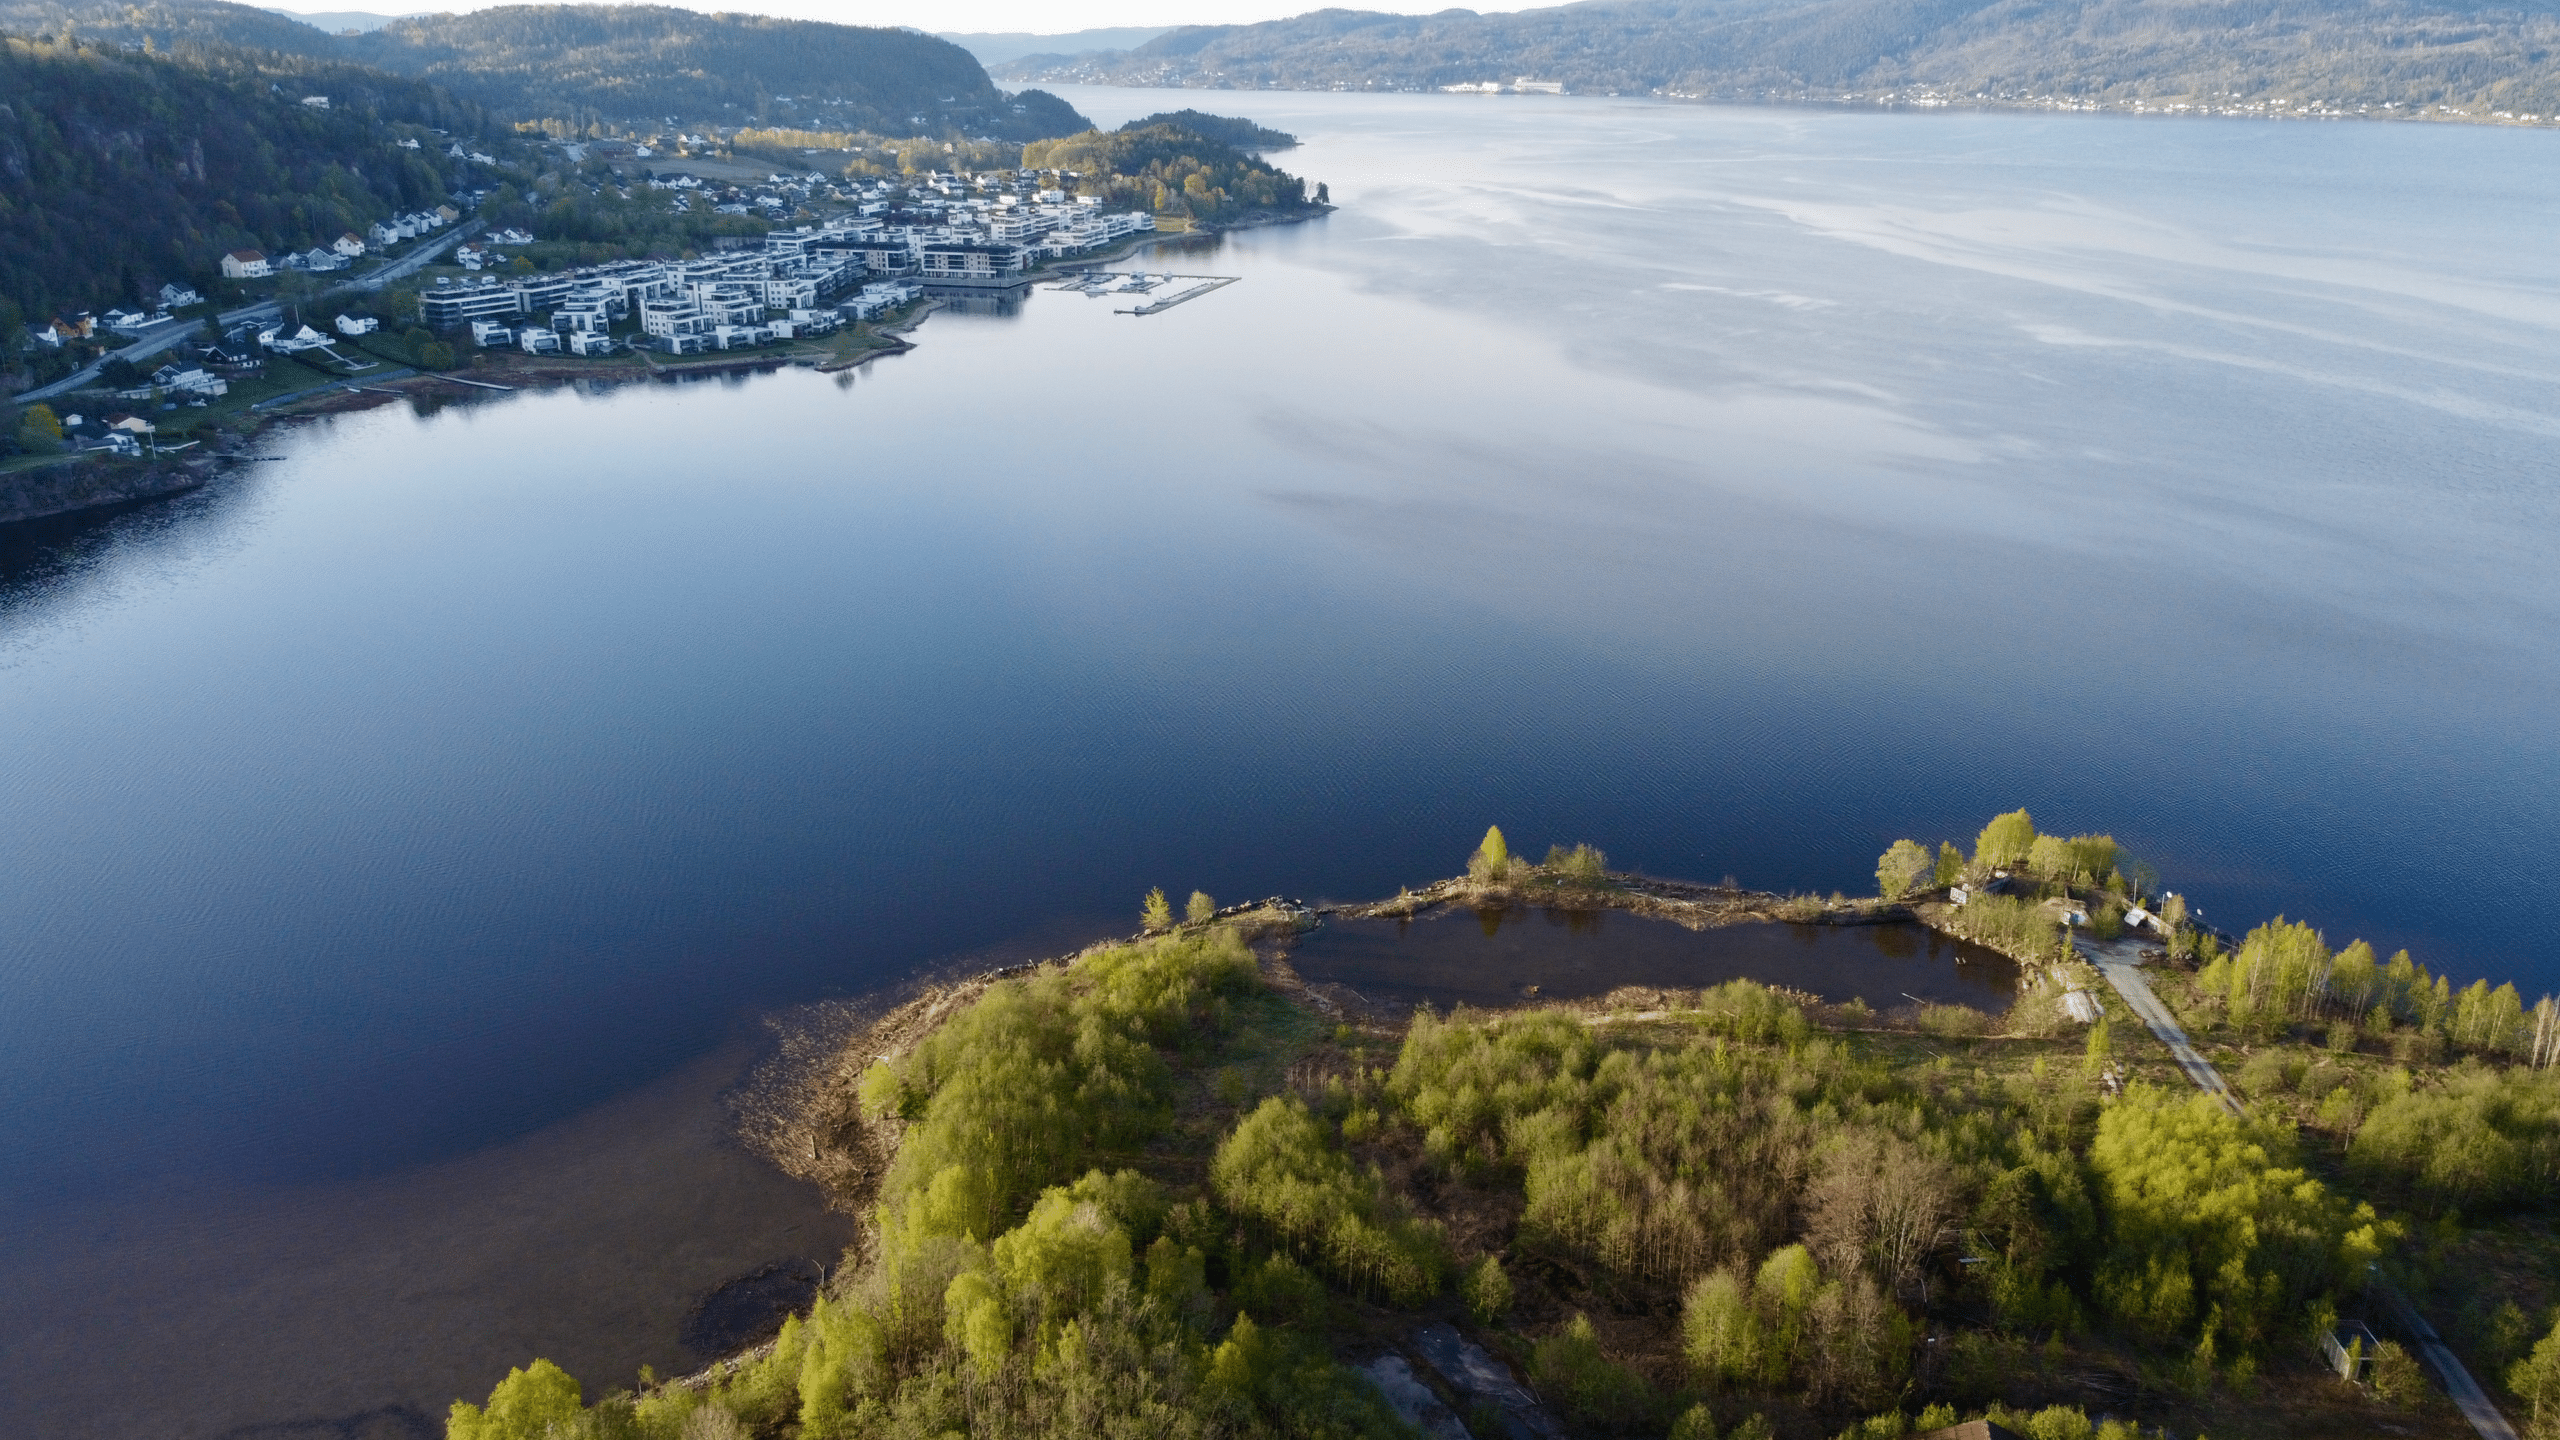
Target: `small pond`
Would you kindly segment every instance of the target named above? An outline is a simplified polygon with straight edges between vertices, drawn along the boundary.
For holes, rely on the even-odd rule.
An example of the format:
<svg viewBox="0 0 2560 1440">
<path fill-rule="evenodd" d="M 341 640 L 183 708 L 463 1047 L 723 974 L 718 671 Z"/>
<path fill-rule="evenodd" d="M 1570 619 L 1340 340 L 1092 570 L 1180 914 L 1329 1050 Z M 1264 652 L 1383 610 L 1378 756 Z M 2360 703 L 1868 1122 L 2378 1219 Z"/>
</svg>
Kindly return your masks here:
<svg viewBox="0 0 2560 1440">
<path fill-rule="evenodd" d="M 1297 940 L 1290 961 L 1309 984 L 1343 984 L 1378 1005 L 1507 1006 L 1528 1000 L 1596 997 L 1622 985 L 1696 989 L 1744 978 L 1815 993 L 1835 1003 L 1861 997 L 1882 1011 L 1911 1002 L 1960 1003 L 1999 1014 L 2014 1000 L 2018 970 L 2007 958 L 1911 923 L 1868 926 L 1744 924 L 1695 932 L 1672 922 L 1618 912 L 1451 908 L 1404 920 L 1331 919 Z"/>
</svg>

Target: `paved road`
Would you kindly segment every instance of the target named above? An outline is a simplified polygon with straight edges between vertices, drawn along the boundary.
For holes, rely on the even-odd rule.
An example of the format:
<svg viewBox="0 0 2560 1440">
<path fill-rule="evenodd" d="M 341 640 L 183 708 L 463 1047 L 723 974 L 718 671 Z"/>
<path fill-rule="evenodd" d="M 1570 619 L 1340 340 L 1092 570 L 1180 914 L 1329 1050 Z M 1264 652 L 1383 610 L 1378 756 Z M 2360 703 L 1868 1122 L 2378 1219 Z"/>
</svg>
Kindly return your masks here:
<svg viewBox="0 0 2560 1440">
<path fill-rule="evenodd" d="M 2242 1106 L 2216 1069 L 2196 1051 L 2168 1009 L 2154 996 L 2138 964 L 2142 942 L 2131 938 L 2108 942 L 2074 936 L 2075 945 L 2168 1049 L 2191 1080 L 2237 1115 Z M 2376 1272 L 2370 1281 L 2398 1323 L 2438 1375 L 2450 1397 L 2483 1440 L 2518 1440 L 2517 1434 L 2486 1393 L 2397 1286 Z"/>
<path fill-rule="evenodd" d="M 95 383 L 107 358 L 118 356 L 137 362 L 165 351 L 198 333 L 200 327 L 190 322 L 174 321 L 153 334 L 115 351 L 70 376 L 47 386 L 20 393 L 14 400 L 21 404 L 47 399 Z"/>
<path fill-rule="evenodd" d="M 377 291 L 394 280 L 407 277 L 483 227 L 484 221 L 472 220 L 463 223 L 384 266 L 322 293 L 314 304 L 361 292 Z M 166 350 L 198 333 L 195 323 L 173 322 L 162 331 L 106 355 L 64 379 L 14 397 L 19 404 L 40 401 L 94 384 L 108 359 L 120 357 L 137 363 Z M 242 322 L 280 320 L 283 311 L 274 300 L 217 315 L 217 322 L 225 331 Z"/>
</svg>

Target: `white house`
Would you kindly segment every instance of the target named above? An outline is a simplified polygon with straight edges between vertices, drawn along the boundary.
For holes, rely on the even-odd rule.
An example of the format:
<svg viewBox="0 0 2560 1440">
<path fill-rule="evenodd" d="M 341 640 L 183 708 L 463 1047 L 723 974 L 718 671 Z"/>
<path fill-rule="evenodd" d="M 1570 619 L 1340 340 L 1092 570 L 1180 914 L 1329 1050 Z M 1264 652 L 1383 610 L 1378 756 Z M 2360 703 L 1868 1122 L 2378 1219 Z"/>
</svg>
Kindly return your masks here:
<svg viewBox="0 0 2560 1440">
<path fill-rule="evenodd" d="M 611 355 L 617 344 L 609 334 L 603 331 L 580 330 L 570 332 L 567 338 L 571 353 L 584 357 Z"/>
<path fill-rule="evenodd" d="M 331 108 L 329 97 L 320 95 L 302 97 L 300 104 L 310 108 L 324 110 Z"/>
<path fill-rule="evenodd" d="M 365 232 L 373 245 L 387 247 L 396 244 L 402 237 L 399 230 L 388 222 L 376 222 Z"/>
<path fill-rule="evenodd" d="M 288 335 L 281 327 L 272 328 L 261 332 L 258 338 L 262 346 L 281 353 L 293 353 L 325 347 L 328 343 L 326 336 L 312 329 L 306 323 Z"/>
<path fill-rule="evenodd" d="M 274 272 L 272 265 L 262 252 L 252 249 L 245 249 L 228 253 L 221 259 L 220 268 L 224 278 L 235 279 L 269 278 Z"/>
<path fill-rule="evenodd" d="M 512 343 L 515 328 L 503 322 L 491 320 L 476 320 L 471 322 L 474 344 L 484 348 Z"/>
<path fill-rule="evenodd" d="M 172 283 L 161 286 L 157 295 L 163 307 L 173 309 L 202 302 L 202 297 L 196 290 L 180 284 Z"/>
<path fill-rule="evenodd" d="M 528 353 L 537 355 L 558 353 L 561 348 L 559 335 L 547 326 L 526 326 L 517 331 L 517 339 L 521 349 Z"/>
<path fill-rule="evenodd" d="M 372 317 L 354 317 L 340 313 L 333 323 L 340 334 L 351 337 L 374 333 L 379 329 L 379 319 Z"/>
<path fill-rule="evenodd" d="M 329 247 L 339 255 L 351 258 L 358 257 L 365 253 L 367 247 L 364 239 L 353 231 L 343 233 Z"/>
</svg>

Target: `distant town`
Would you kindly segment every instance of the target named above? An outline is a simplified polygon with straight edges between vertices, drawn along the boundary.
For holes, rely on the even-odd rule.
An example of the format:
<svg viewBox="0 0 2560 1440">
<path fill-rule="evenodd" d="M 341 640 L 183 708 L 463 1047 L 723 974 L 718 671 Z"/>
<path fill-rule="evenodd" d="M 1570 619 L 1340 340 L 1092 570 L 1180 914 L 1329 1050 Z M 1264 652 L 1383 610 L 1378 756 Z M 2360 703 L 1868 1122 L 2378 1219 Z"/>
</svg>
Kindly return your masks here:
<svg viewBox="0 0 2560 1440">
<path fill-rule="evenodd" d="M 679 261 L 626 261 L 534 274 L 441 276 L 419 296 L 419 323 L 440 335 L 468 331 L 473 345 L 591 356 L 631 349 L 681 356 L 751 347 L 831 332 L 850 320 L 869 320 L 918 298 L 928 286 L 997 291 L 1022 285 L 1044 262 L 1100 250 L 1156 226 L 1149 213 L 1105 208 L 1099 196 L 1071 196 L 1061 185 L 1073 176 L 1024 170 L 1003 174 L 933 173 L 912 184 L 879 183 L 859 192 L 853 210 L 821 223 L 721 242 L 733 248 Z M 461 248 L 456 259 L 467 270 L 480 270 L 496 258 L 491 247 L 533 241 L 521 232 Z"/>
</svg>

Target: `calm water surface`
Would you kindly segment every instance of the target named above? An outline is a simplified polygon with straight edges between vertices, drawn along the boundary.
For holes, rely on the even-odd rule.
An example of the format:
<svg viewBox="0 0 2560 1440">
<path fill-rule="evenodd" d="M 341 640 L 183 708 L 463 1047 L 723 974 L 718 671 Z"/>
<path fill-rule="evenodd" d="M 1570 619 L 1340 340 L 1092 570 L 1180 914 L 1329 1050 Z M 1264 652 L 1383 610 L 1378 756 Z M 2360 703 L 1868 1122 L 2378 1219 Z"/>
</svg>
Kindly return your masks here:
<svg viewBox="0 0 2560 1440">
<path fill-rule="evenodd" d="M 1672 922 L 1627 914 L 1509 907 L 1483 910 L 1448 909 L 1403 920 L 1330 919 L 1298 940 L 1288 954 L 1293 969 L 1310 984 L 1348 986 L 1359 998 L 1386 1009 L 1425 1004 L 1444 1012 L 1462 1004 L 1483 1008 L 1601 996 L 1621 986 L 1698 990 L 1745 977 L 1810 993 L 1837 1004 L 1861 998 L 1882 1012 L 1921 1004 L 1966 1004 L 1997 1013 L 2015 1001 L 2019 969 L 2001 955 L 1912 924 L 1837 927 L 1789 924 L 1745 924 L 1694 932 Z"/>
<path fill-rule="evenodd" d="M 1252 95 L 1231 105 L 1309 138 L 1284 163 L 1332 185 L 1341 213 L 1165 259 L 1244 282 L 1144 320 L 1072 295 L 929 321 L 917 352 L 863 370 L 375 410 L 277 437 L 268 463 L 183 501 L 0 543 L 0 1154 L 1 1430 L 205 1435 L 320 1416 L 404 1426 L 527 1353 L 574 1354 L 594 1385 L 681 1361 L 679 1317 L 699 1289 L 768 1257 L 829 1253 L 806 1196 L 613 1208 L 548 1270 L 493 1262 L 549 1245 L 564 1194 L 656 1173 L 690 1196 L 752 1184 L 709 1118 L 761 1011 L 1125 928 L 1145 888 L 1363 899 L 1452 872 L 1492 821 L 1524 848 L 1586 839 L 1654 873 L 1856 891 L 1894 836 L 1959 837 L 2021 803 L 2048 829 L 2108 829 L 2227 926 L 2282 911 L 2450 969 L 2560 986 L 2539 934 L 2560 827 L 2551 722 L 2560 693 L 2560 319 L 2554 137 L 2519 130 L 1690 109 L 1629 102 Z M 1160 92 L 1078 92 L 1105 124 L 1162 106 Z M 388 1291 L 344 1266 L 364 1246 L 417 1281 Z M 732 1210 L 725 1252 L 657 1263 Z M 177 1414 L 148 1407 L 219 1370 L 229 1379 Z M 466 1191 L 486 1220 L 420 1237 Z M 308 1327 L 262 1326 L 286 1294 Z"/>
</svg>

